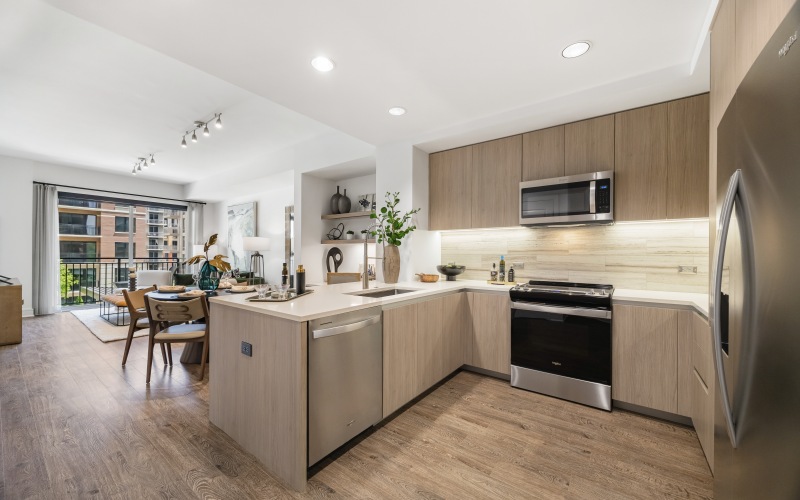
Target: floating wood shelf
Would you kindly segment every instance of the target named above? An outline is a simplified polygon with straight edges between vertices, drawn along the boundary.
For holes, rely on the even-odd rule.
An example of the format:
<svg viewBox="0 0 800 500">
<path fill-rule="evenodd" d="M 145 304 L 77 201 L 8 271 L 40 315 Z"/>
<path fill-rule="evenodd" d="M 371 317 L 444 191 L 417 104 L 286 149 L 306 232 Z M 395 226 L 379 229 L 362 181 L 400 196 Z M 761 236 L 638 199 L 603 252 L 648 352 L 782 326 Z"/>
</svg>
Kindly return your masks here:
<svg viewBox="0 0 800 500">
<path fill-rule="evenodd" d="M 326 220 L 346 219 L 357 218 L 369 217 L 372 212 L 363 211 L 365 212 L 354 212 L 343 214 L 325 214 L 321 216 L 321 219 Z"/>
<path fill-rule="evenodd" d="M 321 244 L 329 244 L 333 245 L 344 244 L 363 244 L 365 240 L 361 239 L 354 239 L 350 240 L 342 239 L 340 240 L 322 240 Z M 368 239 L 367 242 L 371 244 L 377 241 L 374 239 Z"/>
</svg>

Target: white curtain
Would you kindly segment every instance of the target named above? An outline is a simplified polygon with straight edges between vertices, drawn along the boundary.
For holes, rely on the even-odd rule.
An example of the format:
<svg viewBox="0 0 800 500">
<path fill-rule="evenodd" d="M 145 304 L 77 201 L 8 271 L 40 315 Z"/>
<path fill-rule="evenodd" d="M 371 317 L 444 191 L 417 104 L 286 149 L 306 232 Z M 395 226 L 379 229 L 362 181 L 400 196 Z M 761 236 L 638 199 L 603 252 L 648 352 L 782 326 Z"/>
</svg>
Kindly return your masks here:
<svg viewBox="0 0 800 500">
<path fill-rule="evenodd" d="M 58 207 L 57 187 L 49 185 L 34 184 L 33 229 L 33 305 L 34 314 L 39 315 L 51 314 L 60 311 L 59 268 Z"/>
<path fill-rule="evenodd" d="M 190 202 L 187 207 L 186 226 L 186 245 L 185 254 L 188 258 L 194 256 L 194 245 L 201 245 L 205 243 L 203 236 L 203 219 L 204 205 L 200 203 L 194 203 Z"/>
</svg>

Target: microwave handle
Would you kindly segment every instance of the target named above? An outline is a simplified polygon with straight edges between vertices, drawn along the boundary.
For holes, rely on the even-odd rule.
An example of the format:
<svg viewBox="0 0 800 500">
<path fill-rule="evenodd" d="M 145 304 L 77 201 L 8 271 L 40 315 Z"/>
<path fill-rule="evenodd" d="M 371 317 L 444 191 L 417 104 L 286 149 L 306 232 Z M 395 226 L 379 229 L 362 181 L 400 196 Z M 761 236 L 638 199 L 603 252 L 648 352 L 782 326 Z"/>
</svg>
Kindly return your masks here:
<svg viewBox="0 0 800 500">
<path fill-rule="evenodd" d="M 589 184 L 589 213 L 594 214 L 596 213 L 596 205 L 595 201 L 596 191 L 596 181 L 592 180 Z"/>
</svg>

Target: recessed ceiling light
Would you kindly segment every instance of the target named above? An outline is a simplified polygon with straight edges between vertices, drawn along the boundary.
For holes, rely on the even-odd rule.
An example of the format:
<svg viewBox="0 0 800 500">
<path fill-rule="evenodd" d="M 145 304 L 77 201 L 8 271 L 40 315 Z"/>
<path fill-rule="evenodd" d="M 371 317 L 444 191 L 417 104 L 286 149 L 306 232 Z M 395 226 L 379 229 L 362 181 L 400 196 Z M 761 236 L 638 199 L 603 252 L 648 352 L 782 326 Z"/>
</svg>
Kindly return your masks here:
<svg viewBox="0 0 800 500">
<path fill-rule="evenodd" d="M 326 72 L 330 71 L 335 67 L 334 62 L 330 59 L 324 56 L 320 56 L 315 58 L 311 62 L 312 66 L 317 70 L 321 72 Z"/>
<path fill-rule="evenodd" d="M 393 107 L 388 110 L 388 111 L 391 115 L 398 116 L 400 116 L 406 113 L 406 109 L 402 107 Z"/>
<path fill-rule="evenodd" d="M 578 57 L 586 53 L 590 49 L 591 45 L 588 41 L 580 41 L 567 46 L 562 52 L 562 56 L 566 58 L 573 58 Z"/>
</svg>

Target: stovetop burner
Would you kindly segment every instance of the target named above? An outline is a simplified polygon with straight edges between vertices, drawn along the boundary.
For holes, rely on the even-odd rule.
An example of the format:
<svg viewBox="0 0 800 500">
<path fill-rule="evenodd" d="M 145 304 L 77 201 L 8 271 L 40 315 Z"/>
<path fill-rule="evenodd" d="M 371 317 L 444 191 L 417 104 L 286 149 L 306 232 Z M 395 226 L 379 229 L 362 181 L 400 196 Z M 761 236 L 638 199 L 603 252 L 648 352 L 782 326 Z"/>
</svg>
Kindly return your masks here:
<svg viewBox="0 0 800 500">
<path fill-rule="evenodd" d="M 612 285 L 532 280 L 527 283 L 522 283 L 511 288 L 509 293 L 512 301 L 557 303 L 609 308 L 614 289 Z"/>
</svg>

